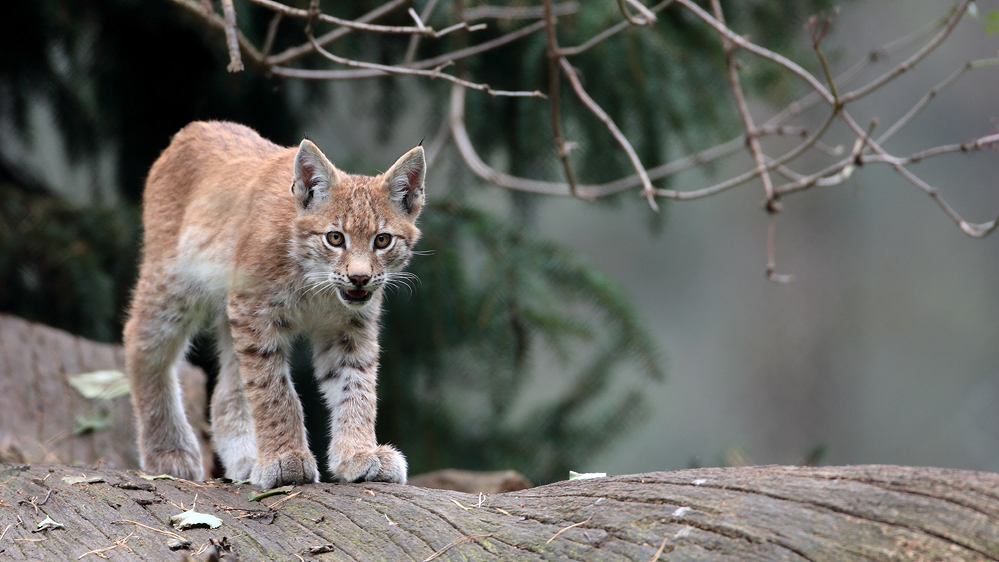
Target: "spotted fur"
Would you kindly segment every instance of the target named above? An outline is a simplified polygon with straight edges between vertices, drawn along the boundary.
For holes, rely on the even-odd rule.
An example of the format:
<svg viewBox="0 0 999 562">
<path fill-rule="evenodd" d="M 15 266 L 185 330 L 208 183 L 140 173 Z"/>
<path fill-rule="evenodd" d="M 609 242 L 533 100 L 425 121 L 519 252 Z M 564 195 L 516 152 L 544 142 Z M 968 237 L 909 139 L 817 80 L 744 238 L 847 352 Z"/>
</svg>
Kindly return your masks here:
<svg viewBox="0 0 999 562">
<path fill-rule="evenodd" d="M 174 367 L 193 333 L 207 325 L 217 334 L 220 372 L 210 405 L 213 440 L 228 478 L 246 479 L 263 488 L 319 480 L 316 460 L 308 449 L 301 405 L 290 379 L 289 358 L 294 337 L 304 333 L 312 343 L 315 374 L 330 413 L 328 467 L 337 480 L 406 482 L 405 457 L 390 445 L 377 445 L 375 433 L 378 320 L 385 286 L 399 279 L 420 233 L 415 224 L 424 200 L 425 161 L 421 146 L 406 153 L 385 173 L 374 177 L 348 174 L 337 169 L 310 140 L 295 148 L 278 147 L 247 127 L 225 122 L 194 122 L 180 131 L 150 170 L 145 189 L 143 259 L 124 336 L 128 377 L 132 385 L 143 469 L 193 479 L 204 478 L 197 438 L 184 414 Z"/>
</svg>

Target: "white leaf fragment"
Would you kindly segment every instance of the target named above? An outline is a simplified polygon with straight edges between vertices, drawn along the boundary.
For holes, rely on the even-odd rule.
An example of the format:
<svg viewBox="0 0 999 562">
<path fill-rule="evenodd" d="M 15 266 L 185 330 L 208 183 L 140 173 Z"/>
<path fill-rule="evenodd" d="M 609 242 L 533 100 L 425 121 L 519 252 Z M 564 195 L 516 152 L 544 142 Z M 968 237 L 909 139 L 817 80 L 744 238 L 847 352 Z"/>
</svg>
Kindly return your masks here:
<svg viewBox="0 0 999 562">
<path fill-rule="evenodd" d="M 104 370 L 68 376 L 66 381 L 86 399 L 104 399 L 111 400 L 123 396 L 127 396 L 130 392 L 129 382 L 121 371 L 113 370 Z"/>
<path fill-rule="evenodd" d="M 38 532 L 65 527 L 64 525 L 53 520 L 47 516 L 45 519 L 37 524 L 37 528 L 32 532 Z"/>
<path fill-rule="evenodd" d="M 65 476 L 61 479 L 68 484 L 77 484 L 84 483 L 89 484 L 106 482 L 104 478 L 97 476 L 93 477 L 81 476 Z"/>
<path fill-rule="evenodd" d="M 681 517 L 692 510 L 690 507 L 684 506 L 676 509 L 672 514 L 673 517 Z"/>
<path fill-rule="evenodd" d="M 139 474 L 140 478 L 150 481 L 155 480 L 176 480 L 176 478 L 170 475 L 166 474 L 153 475 Z"/>
<path fill-rule="evenodd" d="M 605 473 L 580 473 L 569 470 L 569 480 L 589 479 L 596 478 L 602 478 L 608 475 Z"/>
<path fill-rule="evenodd" d="M 196 512 L 193 508 L 177 515 L 170 516 L 169 519 L 175 527 L 182 530 L 198 526 L 206 526 L 212 528 L 217 528 L 223 524 L 221 520 L 213 515 Z"/>
</svg>

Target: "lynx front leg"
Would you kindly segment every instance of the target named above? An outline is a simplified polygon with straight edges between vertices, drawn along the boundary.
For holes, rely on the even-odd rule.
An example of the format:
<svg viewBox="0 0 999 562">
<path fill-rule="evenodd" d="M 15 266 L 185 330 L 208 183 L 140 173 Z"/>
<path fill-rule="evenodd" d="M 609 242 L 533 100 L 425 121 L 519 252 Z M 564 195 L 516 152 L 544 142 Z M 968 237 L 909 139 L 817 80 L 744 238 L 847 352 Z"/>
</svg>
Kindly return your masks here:
<svg viewBox="0 0 999 562">
<path fill-rule="evenodd" d="M 318 466 L 308 448 L 301 405 L 291 380 L 289 362 L 291 342 L 275 328 L 276 318 L 258 302 L 244 302 L 239 299 L 230 299 L 228 310 L 232 337 L 246 398 L 252 413 L 256 443 L 256 461 L 251 471 L 250 480 L 255 485 L 266 488 L 289 484 L 318 482 Z"/>
<path fill-rule="evenodd" d="M 377 356 L 378 352 L 374 321 L 344 332 L 331 341 L 314 342 L 315 356 L 315 373 L 325 400 L 330 410 L 331 441 L 328 456 L 328 466 L 336 480 L 345 482 L 378 481 L 405 483 L 407 478 L 407 465 L 404 456 L 391 445 L 378 445 L 375 437 Z"/>
<path fill-rule="evenodd" d="M 214 444 L 225 470 L 225 477 L 235 480 L 245 480 L 249 479 L 256 460 L 256 442 L 254 434 L 253 417 L 244 392 L 244 386 L 240 373 L 227 318 L 222 320 L 218 330 L 218 351 L 220 368 L 218 378 L 211 402 L 211 425 Z"/>
<path fill-rule="evenodd" d="M 190 320 L 184 317 L 181 298 L 171 298 L 162 286 L 154 286 L 148 278 L 140 278 L 124 333 L 127 375 L 130 381 L 133 406 L 136 418 L 141 467 L 155 474 L 165 473 L 191 480 L 204 480 L 204 471 L 200 446 L 194 431 L 185 414 L 176 367 L 192 326 Z"/>
</svg>

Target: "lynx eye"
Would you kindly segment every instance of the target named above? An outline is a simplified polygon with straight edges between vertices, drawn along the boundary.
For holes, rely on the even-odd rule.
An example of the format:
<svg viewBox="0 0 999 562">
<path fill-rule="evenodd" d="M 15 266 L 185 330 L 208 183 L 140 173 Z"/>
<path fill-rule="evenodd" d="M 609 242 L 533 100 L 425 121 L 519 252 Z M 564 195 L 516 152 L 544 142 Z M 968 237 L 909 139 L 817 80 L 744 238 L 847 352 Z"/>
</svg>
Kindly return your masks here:
<svg viewBox="0 0 999 562">
<path fill-rule="evenodd" d="M 328 244 L 334 247 L 339 247 L 343 245 L 345 241 L 344 235 L 339 232 L 329 232 L 325 235 L 325 239 Z"/>
<path fill-rule="evenodd" d="M 392 235 L 385 233 L 380 233 L 375 237 L 374 241 L 374 245 L 376 249 L 383 249 L 387 247 L 390 243 L 392 239 Z"/>
</svg>

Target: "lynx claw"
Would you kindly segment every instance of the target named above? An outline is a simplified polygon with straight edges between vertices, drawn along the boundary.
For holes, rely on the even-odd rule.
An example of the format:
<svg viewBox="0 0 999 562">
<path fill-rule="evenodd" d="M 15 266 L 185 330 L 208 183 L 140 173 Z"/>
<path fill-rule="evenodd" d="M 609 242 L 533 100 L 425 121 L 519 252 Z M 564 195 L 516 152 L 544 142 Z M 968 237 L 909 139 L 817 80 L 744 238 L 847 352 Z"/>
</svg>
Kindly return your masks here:
<svg viewBox="0 0 999 562">
<path fill-rule="evenodd" d="M 330 467 L 334 480 L 342 482 L 378 481 L 405 484 L 407 480 L 407 464 L 403 455 L 390 445 L 382 445 L 373 449 L 357 453 Z"/>
<path fill-rule="evenodd" d="M 250 475 L 250 480 L 252 484 L 261 488 L 272 488 L 289 484 L 298 484 L 318 482 L 319 471 L 315 458 L 308 451 L 302 452 L 295 452 L 282 454 L 276 457 L 259 460 L 254 466 Z"/>
</svg>

